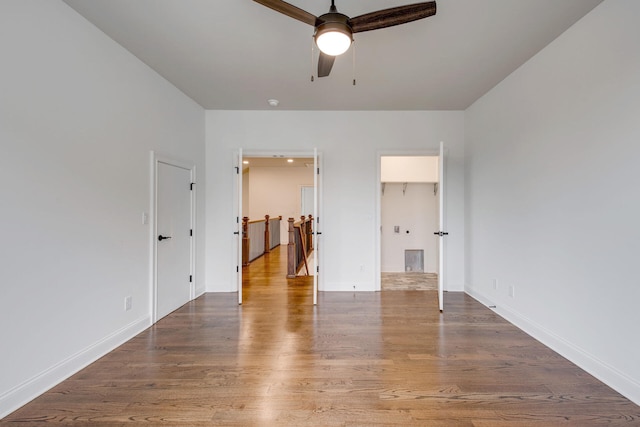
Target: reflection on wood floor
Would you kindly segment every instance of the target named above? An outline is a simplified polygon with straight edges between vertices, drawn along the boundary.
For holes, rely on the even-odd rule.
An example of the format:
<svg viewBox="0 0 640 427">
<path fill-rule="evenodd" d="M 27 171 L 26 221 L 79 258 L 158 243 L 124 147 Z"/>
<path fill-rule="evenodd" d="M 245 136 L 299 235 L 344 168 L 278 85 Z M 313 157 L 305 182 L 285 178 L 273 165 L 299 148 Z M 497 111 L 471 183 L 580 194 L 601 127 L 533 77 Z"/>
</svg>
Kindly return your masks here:
<svg viewBox="0 0 640 427">
<path fill-rule="evenodd" d="M 0 424 L 22 423 L 27 426 L 49 421 L 60 425 L 105 426 L 135 425 L 202 426 L 444 426 L 488 427 L 640 425 L 640 408 L 510 324 L 463 293 L 445 293 L 445 314 L 438 313 L 436 292 L 422 291 L 320 293 L 319 306 L 312 306 L 310 278 L 285 279 L 279 250 L 259 259 L 246 269 L 245 304 L 238 306 L 236 293 L 207 294 L 175 311 L 144 332 L 3 420 Z"/>
</svg>

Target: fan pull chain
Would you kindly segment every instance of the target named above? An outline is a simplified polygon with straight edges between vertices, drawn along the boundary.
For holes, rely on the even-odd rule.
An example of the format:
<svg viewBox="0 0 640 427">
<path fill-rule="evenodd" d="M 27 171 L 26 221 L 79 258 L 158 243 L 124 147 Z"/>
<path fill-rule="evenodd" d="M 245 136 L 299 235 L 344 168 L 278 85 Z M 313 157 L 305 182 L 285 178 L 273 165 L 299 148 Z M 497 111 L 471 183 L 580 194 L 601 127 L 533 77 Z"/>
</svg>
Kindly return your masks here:
<svg viewBox="0 0 640 427">
<path fill-rule="evenodd" d="M 356 84 L 356 45 L 355 41 L 352 42 L 352 46 L 353 70 L 353 86 L 357 85 Z"/>
<path fill-rule="evenodd" d="M 314 40 L 312 36 L 311 41 L 312 41 L 311 46 L 311 82 L 314 82 L 314 71 L 313 73 L 314 65 L 314 55 L 315 51 L 314 46 Z"/>
</svg>

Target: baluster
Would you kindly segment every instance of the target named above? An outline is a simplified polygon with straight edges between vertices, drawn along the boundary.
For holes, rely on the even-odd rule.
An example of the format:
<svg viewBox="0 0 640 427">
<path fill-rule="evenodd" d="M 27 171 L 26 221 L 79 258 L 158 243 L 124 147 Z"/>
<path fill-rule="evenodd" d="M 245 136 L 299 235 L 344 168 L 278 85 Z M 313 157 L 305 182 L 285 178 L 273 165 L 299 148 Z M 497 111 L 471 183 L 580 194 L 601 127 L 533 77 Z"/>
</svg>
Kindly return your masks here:
<svg viewBox="0 0 640 427">
<path fill-rule="evenodd" d="M 308 216 L 309 220 L 308 221 L 308 228 L 309 240 L 308 245 L 307 247 L 309 252 L 313 251 L 314 245 L 313 223 L 313 217 L 310 213 Z"/>
<path fill-rule="evenodd" d="M 248 233 L 248 227 L 249 217 L 243 217 L 242 234 L 243 238 L 242 239 L 242 262 L 243 266 L 249 266 L 249 252 L 250 248 L 249 244 L 250 244 Z"/>
<path fill-rule="evenodd" d="M 296 278 L 296 258 L 295 249 L 294 222 L 294 218 L 288 218 L 288 234 L 289 240 L 287 250 L 287 278 Z"/>
<path fill-rule="evenodd" d="M 305 259 L 308 254 L 307 252 L 308 244 L 308 234 L 307 219 L 305 215 L 301 216 L 301 237 L 304 243 L 304 253 Z"/>
<path fill-rule="evenodd" d="M 306 268 L 306 275 L 309 276 L 309 271 L 307 263 L 308 249 L 307 251 L 308 238 L 309 236 L 307 231 L 308 229 L 305 215 L 301 216 L 300 229 L 300 244 L 301 246 L 300 251 L 302 259 L 301 260 L 300 265 L 303 264 Z"/>
</svg>

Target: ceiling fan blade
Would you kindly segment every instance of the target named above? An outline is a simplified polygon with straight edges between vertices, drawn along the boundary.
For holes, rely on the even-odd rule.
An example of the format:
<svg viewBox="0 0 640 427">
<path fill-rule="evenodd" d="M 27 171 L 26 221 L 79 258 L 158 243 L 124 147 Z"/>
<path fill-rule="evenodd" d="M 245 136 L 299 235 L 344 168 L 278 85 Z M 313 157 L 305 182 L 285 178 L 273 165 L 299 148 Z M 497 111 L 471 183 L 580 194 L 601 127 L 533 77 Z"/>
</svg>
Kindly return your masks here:
<svg viewBox="0 0 640 427">
<path fill-rule="evenodd" d="M 284 1 L 280 0 L 254 0 L 255 2 L 263 5 L 274 10 L 290 17 L 315 27 L 317 18 L 316 16 Z"/>
<path fill-rule="evenodd" d="M 406 23 L 436 15 L 436 1 L 425 2 L 391 8 L 365 14 L 350 19 L 350 23 L 353 33 L 361 32 L 389 27 Z"/>
<path fill-rule="evenodd" d="M 318 77 L 325 77 L 329 75 L 335 60 L 335 56 L 331 56 L 320 52 L 318 63 Z"/>
</svg>

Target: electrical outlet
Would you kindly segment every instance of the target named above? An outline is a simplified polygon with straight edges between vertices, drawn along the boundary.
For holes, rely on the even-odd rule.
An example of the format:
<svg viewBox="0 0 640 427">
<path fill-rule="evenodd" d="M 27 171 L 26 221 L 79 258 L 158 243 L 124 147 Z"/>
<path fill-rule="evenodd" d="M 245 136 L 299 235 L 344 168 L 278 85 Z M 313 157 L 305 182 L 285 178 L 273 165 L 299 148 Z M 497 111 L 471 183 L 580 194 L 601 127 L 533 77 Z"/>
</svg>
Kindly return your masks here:
<svg viewBox="0 0 640 427">
<path fill-rule="evenodd" d="M 515 289 L 513 285 L 510 285 L 508 289 L 508 293 L 509 297 L 514 298 L 515 294 Z"/>
<path fill-rule="evenodd" d="M 125 311 L 127 311 L 131 310 L 132 306 L 132 298 L 131 296 L 127 296 L 126 298 L 125 296 L 125 304 L 124 302 L 125 307 Z"/>
</svg>

